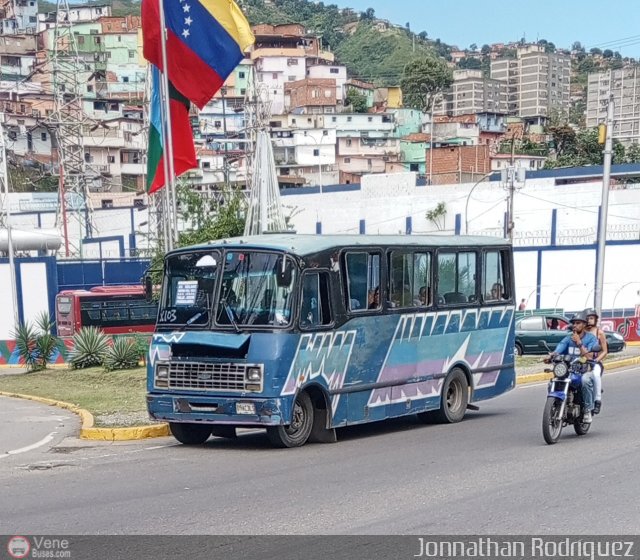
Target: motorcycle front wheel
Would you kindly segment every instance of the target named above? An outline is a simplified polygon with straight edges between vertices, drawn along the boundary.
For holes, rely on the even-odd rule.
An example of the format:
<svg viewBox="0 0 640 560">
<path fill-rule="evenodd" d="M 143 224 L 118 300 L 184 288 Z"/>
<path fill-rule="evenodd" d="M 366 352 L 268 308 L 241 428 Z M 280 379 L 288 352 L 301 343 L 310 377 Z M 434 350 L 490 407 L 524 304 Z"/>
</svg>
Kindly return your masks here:
<svg viewBox="0 0 640 560">
<path fill-rule="evenodd" d="M 562 418 L 560 417 L 560 413 L 562 406 L 562 400 L 552 397 L 548 397 L 544 409 L 542 426 L 544 439 L 547 444 L 555 444 L 558 440 L 561 434 L 563 426 Z"/>
</svg>

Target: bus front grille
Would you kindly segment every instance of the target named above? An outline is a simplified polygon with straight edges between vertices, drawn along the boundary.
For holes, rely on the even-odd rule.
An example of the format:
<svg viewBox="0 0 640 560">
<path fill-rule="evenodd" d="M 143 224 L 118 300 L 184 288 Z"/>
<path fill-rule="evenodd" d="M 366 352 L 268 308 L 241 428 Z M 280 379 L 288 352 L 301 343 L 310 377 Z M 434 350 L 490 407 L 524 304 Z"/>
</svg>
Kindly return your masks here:
<svg viewBox="0 0 640 560">
<path fill-rule="evenodd" d="M 171 362 L 169 366 L 169 388 L 186 390 L 237 391 L 242 392 L 246 391 L 246 365 L 230 363 L 215 364 L 198 362 Z"/>
</svg>

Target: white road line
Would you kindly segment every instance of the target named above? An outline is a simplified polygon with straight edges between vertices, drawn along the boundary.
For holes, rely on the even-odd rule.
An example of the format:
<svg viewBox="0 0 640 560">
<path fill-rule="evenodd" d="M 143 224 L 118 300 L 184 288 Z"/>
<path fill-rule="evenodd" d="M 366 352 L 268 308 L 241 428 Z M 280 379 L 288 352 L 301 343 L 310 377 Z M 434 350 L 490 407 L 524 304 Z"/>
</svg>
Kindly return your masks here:
<svg viewBox="0 0 640 560">
<path fill-rule="evenodd" d="M 637 366 L 631 366 L 607 371 L 605 367 L 604 379 L 615 375 L 619 375 L 627 373 L 635 373 L 637 370 Z M 548 381 L 541 381 L 539 382 L 529 383 L 515 386 L 516 388 L 521 389 L 533 388 L 542 386 L 547 385 Z M 548 379 L 551 380 L 551 375 Z"/>
<path fill-rule="evenodd" d="M 57 433 L 58 432 L 54 431 L 49 434 L 39 441 L 33 444 L 24 447 L 9 451 L 0 455 L 0 459 L 5 458 L 12 455 L 15 455 L 27 452 L 47 444 L 52 441 Z"/>
</svg>

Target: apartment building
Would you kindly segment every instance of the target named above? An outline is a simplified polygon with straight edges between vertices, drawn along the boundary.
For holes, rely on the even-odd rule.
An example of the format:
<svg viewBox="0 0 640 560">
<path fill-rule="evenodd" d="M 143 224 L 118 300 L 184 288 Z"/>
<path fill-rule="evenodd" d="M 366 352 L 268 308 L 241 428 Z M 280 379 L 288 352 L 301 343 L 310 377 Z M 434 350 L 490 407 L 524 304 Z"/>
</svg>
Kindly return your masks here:
<svg viewBox="0 0 640 560">
<path fill-rule="evenodd" d="M 587 127 L 594 127 L 606 120 L 608 99 L 612 96 L 614 103 L 614 122 L 613 137 L 626 143 L 636 142 L 640 141 L 640 66 L 635 65 L 605 72 L 589 74 L 588 79 L 587 114 Z"/>
<path fill-rule="evenodd" d="M 544 47 L 537 45 L 528 45 L 517 48 L 517 59 L 502 59 L 491 62 L 491 78 L 504 82 L 507 86 L 507 104 L 509 113 L 518 115 L 535 124 L 542 124 L 553 111 L 568 113 L 570 106 L 570 84 L 571 62 L 570 56 L 560 53 L 545 52 Z"/>
<path fill-rule="evenodd" d="M 38 5 L 38 0 L 6 0 L 0 3 L 0 35 L 29 34 L 35 33 L 37 29 Z"/>
<path fill-rule="evenodd" d="M 508 86 L 502 81 L 495 79 L 485 79 L 481 70 L 458 70 L 453 73 L 454 80 L 451 87 L 439 101 L 434 109 L 434 114 L 454 116 L 486 112 L 497 113 L 508 113 Z"/>
<path fill-rule="evenodd" d="M 295 82 L 307 79 L 307 70 L 314 66 L 321 64 L 333 65 L 335 55 L 322 49 L 318 38 L 307 34 L 303 26 L 298 24 L 276 25 L 261 24 L 253 27 L 256 42 L 250 55 L 255 67 L 257 82 L 265 85 L 270 97 L 272 114 L 279 115 L 285 113 L 286 108 L 285 91 L 285 84 L 289 82 Z"/>
<path fill-rule="evenodd" d="M 37 39 L 36 35 L 30 34 L 22 35 L 0 35 L 0 81 L 20 81 L 26 78 L 33 71 L 36 59 L 37 47 Z"/>
<path fill-rule="evenodd" d="M 324 127 L 327 117 L 321 116 L 295 115 L 291 114 L 278 121 L 272 122 L 270 127 L 275 163 L 281 186 L 320 185 L 336 184 L 339 178 L 336 163 L 336 130 Z"/>
</svg>

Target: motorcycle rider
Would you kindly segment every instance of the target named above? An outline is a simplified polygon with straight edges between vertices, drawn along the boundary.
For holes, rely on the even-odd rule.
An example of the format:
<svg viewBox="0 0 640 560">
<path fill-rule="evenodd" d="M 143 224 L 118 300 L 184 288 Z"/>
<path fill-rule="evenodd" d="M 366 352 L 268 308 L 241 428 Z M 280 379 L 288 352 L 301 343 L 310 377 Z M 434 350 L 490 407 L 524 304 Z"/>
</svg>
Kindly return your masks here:
<svg viewBox="0 0 640 560">
<path fill-rule="evenodd" d="M 570 320 L 573 330 L 573 334 L 567 336 L 559 343 L 555 349 L 544 361 L 548 363 L 557 355 L 567 355 L 578 357 L 591 358 L 593 354 L 594 348 L 598 343 L 598 339 L 592 334 L 586 331 L 587 321 L 587 317 L 584 311 L 574 315 Z M 595 377 L 591 369 L 587 373 L 583 374 L 582 379 L 583 415 L 582 423 L 592 423 L 592 418 L 591 413 L 594 407 L 594 381 Z"/>
<path fill-rule="evenodd" d="M 596 363 L 593 368 L 595 385 L 594 390 L 594 406 L 593 413 L 598 415 L 601 409 L 602 381 L 603 366 L 602 362 L 608 353 L 608 346 L 605 333 L 598 325 L 599 319 L 599 315 L 595 309 L 589 308 L 584 311 L 587 317 L 587 325 L 586 330 L 597 338 L 599 347 L 594 353 L 594 359 Z"/>
</svg>

